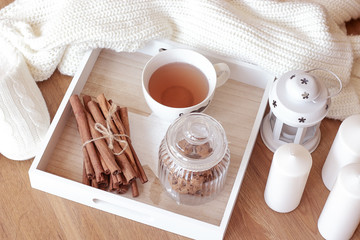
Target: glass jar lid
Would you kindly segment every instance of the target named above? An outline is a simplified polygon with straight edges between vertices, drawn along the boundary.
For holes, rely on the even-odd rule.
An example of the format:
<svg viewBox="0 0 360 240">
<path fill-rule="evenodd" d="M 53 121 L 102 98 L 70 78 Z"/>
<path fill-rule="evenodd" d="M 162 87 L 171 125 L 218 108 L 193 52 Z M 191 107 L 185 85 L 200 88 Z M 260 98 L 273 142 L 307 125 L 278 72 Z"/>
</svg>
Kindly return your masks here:
<svg viewBox="0 0 360 240">
<path fill-rule="evenodd" d="M 202 113 L 193 113 L 189 114 L 185 114 L 177 119 L 171 124 L 166 134 L 167 146 L 175 163 L 183 168 L 194 171 L 203 171 L 211 168 L 221 161 L 225 154 L 228 147 L 228 144 L 224 130 L 220 123 L 212 117 Z"/>
</svg>

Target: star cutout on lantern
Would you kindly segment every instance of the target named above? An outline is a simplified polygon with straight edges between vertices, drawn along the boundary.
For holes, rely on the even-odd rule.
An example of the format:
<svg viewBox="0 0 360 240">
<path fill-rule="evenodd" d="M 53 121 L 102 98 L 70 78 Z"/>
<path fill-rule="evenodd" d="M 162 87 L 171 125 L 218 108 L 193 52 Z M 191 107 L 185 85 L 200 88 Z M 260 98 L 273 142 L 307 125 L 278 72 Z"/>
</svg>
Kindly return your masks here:
<svg viewBox="0 0 360 240">
<path fill-rule="evenodd" d="M 300 80 L 301 84 L 307 84 L 309 80 L 308 80 L 305 78 L 301 79 Z"/>
<path fill-rule="evenodd" d="M 308 99 L 309 97 L 309 93 L 305 92 L 302 94 L 303 99 Z"/>
<path fill-rule="evenodd" d="M 273 108 L 277 107 L 277 103 L 274 99 L 272 105 L 275 107 Z"/>
<path fill-rule="evenodd" d="M 299 120 L 299 123 L 305 123 L 306 119 L 307 118 L 302 117 L 297 119 Z"/>
</svg>

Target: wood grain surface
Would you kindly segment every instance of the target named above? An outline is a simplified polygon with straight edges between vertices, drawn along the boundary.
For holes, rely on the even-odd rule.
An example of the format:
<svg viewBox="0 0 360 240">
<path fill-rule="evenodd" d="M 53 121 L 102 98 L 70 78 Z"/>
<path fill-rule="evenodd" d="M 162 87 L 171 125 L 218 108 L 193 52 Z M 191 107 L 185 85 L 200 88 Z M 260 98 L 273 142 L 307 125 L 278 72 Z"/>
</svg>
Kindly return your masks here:
<svg viewBox="0 0 360 240">
<path fill-rule="evenodd" d="M 183 237 L 126 219 L 64 199 L 31 188 L 28 173 L 32 160 L 22 161 L 13 161 L 0 155 L 0 239 L 186 239 Z M 321 169 L 341 122 L 329 119 L 324 119 L 320 127 L 322 133 L 320 145 L 312 154 L 313 164 L 303 197 L 298 208 L 288 214 L 281 214 L 270 210 L 264 201 L 263 195 L 273 153 L 269 151 L 258 136 L 232 216 L 224 239 L 322 239 L 317 228 L 317 221 L 329 193 L 321 179 Z M 38 84 L 45 99 L 52 119 L 72 78 L 55 71 L 51 78 Z M 360 34 L 360 20 L 348 22 L 347 27 L 352 34 Z M 13 1 L 8 0 L 0 0 L 0 9 Z M 352 239 L 360 239 L 360 227 L 358 227 Z"/>
</svg>

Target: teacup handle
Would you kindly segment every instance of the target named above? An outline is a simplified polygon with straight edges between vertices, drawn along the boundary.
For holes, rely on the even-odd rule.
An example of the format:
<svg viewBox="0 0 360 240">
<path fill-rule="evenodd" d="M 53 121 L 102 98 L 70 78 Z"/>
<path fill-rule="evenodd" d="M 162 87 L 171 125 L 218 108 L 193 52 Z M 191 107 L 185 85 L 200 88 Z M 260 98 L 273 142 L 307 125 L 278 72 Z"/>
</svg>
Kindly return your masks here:
<svg viewBox="0 0 360 240">
<path fill-rule="evenodd" d="M 215 63 L 217 64 L 213 64 L 214 68 L 216 72 L 217 80 L 216 84 L 216 88 L 221 86 L 229 79 L 230 75 L 230 69 L 227 64 L 223 63 Z"/>
</svg>

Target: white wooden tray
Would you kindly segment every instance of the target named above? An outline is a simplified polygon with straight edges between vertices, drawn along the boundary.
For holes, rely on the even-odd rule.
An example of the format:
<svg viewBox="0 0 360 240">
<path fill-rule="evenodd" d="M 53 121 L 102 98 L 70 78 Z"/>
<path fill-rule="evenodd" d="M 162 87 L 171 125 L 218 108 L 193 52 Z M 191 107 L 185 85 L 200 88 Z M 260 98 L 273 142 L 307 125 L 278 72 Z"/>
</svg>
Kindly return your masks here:
<svg viewBox="0 0 360 240">
<path fill-rule="evenodd" d="M 168 125 L 152 116 L 141 91 L 141 71 L 148 59 L 162 48 L 166 49 L 184 47 L 167 41 L 153 41 L 136 53 L 117 53 L 113 51 L 97 49 L 86 54 L 79 70 L 73 79 L 52 122 L 43 147 L 35 158 L 29 172 L 32 187 L 71 200 L 127 218 L 162 229 L 192 238 L 201 239 L 219 239 L 223 237 L 234 206 L 263 116 L 267 103 L 268 91 L 274 77 L 253 65 L 200 51 L 214 63 L 219 62 L 225 62 L 229 65 L 231 72 L 231 79 L 224 85 L 216 90 L 213 101 L 205 113 L 214 117 L 223 125 L 230 143 L 231 161 L 225 188 L 217 198 L 210 202 L 199 206 L 178 205 L 166 194 L 156 176 L 157 158 L 158 147 Z M 81 142 L 69 101 L 70 96 L 74 94 L 86 94 L 95 97 L 102 93 L 118 105 L 128 107 L 130 119 L 132 142 L 149 179 L 145 184 L 138 183 L 140 194 L 138 198 L 133 198 L 130 190 L 128 194 L 120 195 L 93 188 L 81 183 L 82 175 L 82 159 Z"/>
</svg>

